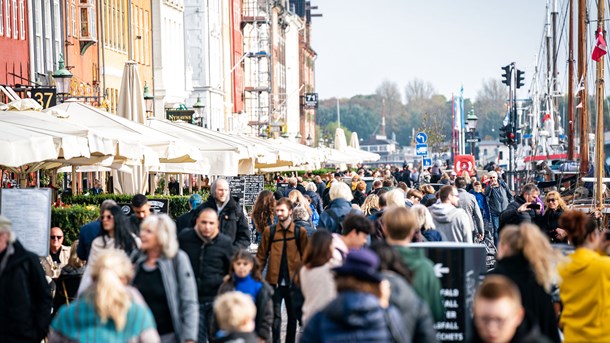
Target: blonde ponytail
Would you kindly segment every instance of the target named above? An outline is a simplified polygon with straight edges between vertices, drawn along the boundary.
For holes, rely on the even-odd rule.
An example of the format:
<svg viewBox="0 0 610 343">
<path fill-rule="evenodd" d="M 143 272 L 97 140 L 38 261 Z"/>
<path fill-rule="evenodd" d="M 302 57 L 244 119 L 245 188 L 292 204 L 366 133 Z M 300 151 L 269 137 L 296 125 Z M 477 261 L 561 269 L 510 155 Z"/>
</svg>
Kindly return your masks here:
<svg viewBox="0 0 610 343">
<path fill-rule="evenodd" d="M 101 318 L 102 323 L 106 323 L 109 318 L 113 321 L 117 330 L 121 331 L 125 328 L 128 311 L 131 305 L 131 298 L 125 284 L 130 280 L 133 275 L 133 269 L 130 261 L 123 251 L 119 250 L 111 249 L 101 253 L 92 268 L 92 277 L 94 284 L 92 292 L 88 294 L 89 298 L 94 304 L 96 312 Z"/>
</svg>

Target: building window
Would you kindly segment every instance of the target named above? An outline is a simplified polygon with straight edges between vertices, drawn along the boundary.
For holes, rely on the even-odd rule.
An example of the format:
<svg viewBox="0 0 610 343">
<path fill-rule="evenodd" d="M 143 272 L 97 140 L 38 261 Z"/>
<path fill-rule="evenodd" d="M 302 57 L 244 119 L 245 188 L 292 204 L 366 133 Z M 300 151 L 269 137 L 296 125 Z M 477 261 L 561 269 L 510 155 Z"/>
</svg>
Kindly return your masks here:
<svg viewBox="0 0 610 343">
<path fill-rule="evenodd" d="M 17 0 L 12 0 L 13 20 L 13 37 L 14 39 L 18 39 L 19 38 L 18 25 L 18 12 L 17 14 L 18 9 L 17 4 Z"/>
<path fill-rule="evenodd" d="M 25 0 L 20 0 L 19 3 L 19 12 L 20 18 L 19 16 L 20 26 L 20 38 L 21 40 L 25 40 L 26 27 L 25 24 Z"/>
<path fill-rule="evenodd" d="M 76 0 L 71 0 L 71 26 L 72 36 L 74 37 L 78 37 L 77 34 L 77 15 L 76 4 Z"/>
<path fill-rule="evenodd" d="M 47 71 L 51 71 L 54 70 L 54 66 L 52 52 L 52 24 L 51 5 L 49 0 L 43 2 L 45 7 L 44 10 L 44 41 L 45 59 Z"/>
<path fill-rule="evenodd" d="M 5 21 L 6 33 L 6 37 L 10 38 L 11 36 L 11 22 L 10 18 L 11 12 L 10 0 L 5 0 Z"/>
<path fill-rule="evenodd" d="M 92 41 L 96 40 L 95 9 L 94 5 L 93 0 L 80 0 L 79 8 L 80 10 L 80 26 L 81 24 L 80 39 L 83 40 L 88 40 Z"/>
<path fill-rule="evenodd" d="M 150 64 L 150 60 L 149 57 L 150 53 L 149 46 L 150 48 L 149 39 L 149 13 L 148 11 L 144 11 L 144 38 L 143 42 L 145 49 L 145 57 L 144 55 L 145 64 L 148 65 Z"/>
<path fill-rule="evenodd" d="M 35 60 L 37 70 L 36 71 L 40 73 L 45 74 L 44 66 L 43 47 L 42 24 L 43 26 L 42 8 L 39 6 L 42 6 L 41 2 L 37 1 L 35 5 L 38 9 L 33 11 L 35 16 L 35 24 L 34 28 L 35 38 Z"/>
<path fill-rule="evenodd" d="M 4 0 L 0 0 L 0 36 L 3 36 L 4 34 L 4 6 L 3 8 L 4 3 L 3 2 Z M 9 0 L 6 0 L 7 1 Z"/>
<path fill-rule="evenodd" d="M 54 0 L 54 14 L 53 19 L 54 30 L 53 34 L 54 44 L 54 57 L 57 58 L 59 53 L 62 51 L 61 44 L 61 21 L 59 16 L 60 12 L 60 0 Z"/>
</svg>

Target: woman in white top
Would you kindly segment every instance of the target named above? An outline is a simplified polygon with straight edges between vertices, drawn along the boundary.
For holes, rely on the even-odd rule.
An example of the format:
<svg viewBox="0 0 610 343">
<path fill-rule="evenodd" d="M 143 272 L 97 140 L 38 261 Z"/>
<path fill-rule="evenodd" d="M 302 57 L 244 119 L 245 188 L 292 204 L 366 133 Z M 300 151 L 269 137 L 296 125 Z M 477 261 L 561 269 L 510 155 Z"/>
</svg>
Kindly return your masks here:
<svg viewBox="0 0 610 343">
<path fill-rule="evenodd" d="M 304 303 L 302 307 L 303 327 L 315 313 L 322 309 L 336 297 L 336 289 L 333 274 L 331 268 L 335 266 L 330 263 L 333 253 L 332 234 L 326 230 L 320 230 L 313 233 L 313 235 L 309 238 L 309 242 L 305 251 L 303 261 L 303 267 L 300 271 L 300 284 L 304 299 Z"/>
<path fill-rule="evenodd" d="M 140 244 L 140 239 L 129 230 L 129 225 L 126 217 L 119 206 L 113 206 L 104 211 L 101 217 L 102 221 L 102 229 L 97 237 L 93 240 L 86 269 L 82 280 L 78 290 L 78 296 L 91 284 L 91 280 L 89 266 L 94 264 L 100 252 L 109 249 L 116 249 L 124 251 L 127 255 L 131 257 L 138 251 Z"/>
</svg>

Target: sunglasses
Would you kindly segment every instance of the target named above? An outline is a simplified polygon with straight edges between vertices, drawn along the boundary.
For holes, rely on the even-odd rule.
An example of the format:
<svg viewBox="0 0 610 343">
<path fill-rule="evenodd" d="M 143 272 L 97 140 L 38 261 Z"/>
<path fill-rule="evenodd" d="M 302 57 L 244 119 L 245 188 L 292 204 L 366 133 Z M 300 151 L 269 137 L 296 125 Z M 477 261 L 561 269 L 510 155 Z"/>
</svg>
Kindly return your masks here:
<svg viewBox="0 0 610 343">
<path fill-rule="evenodd" d="M 104 215 L 106 216 L 102 216 L 102 220 L 109 220 L 113 219 L 113 216 L 111 215 Z"/>
<path fill-rule="evenodd" d="M 552 199 L 548 199 L 548 202 L 555 202 L 558 200 L 554 198 L 550 198 Z"/>
<path fill-rule="evenodd" d="M 58 240 L 62 239 L 64 237 L 62 236 L 56 236 L 52 235 L 49 237 L 53 240 L 57 239 Z"/>
</svg>

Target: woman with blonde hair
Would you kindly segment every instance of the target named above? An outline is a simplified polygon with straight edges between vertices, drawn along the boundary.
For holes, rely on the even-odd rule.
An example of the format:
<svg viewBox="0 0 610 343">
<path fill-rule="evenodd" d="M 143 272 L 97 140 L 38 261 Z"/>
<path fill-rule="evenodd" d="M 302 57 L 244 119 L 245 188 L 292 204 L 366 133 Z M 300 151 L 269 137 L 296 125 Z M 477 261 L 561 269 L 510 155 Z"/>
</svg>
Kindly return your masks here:
<svg viewBox="0 0 610 343">
<path fill-rule="evenodd" d="M 366 197 L 365 202 L 361 205 L 361 209 L 364 215 L 367 216 L 373 215 L 379 211 L 379 197 L 375 194 L 371 194 Z"/>
<path fill-rule="evenodd" d="M 431 215 L 427 207 L 421 204 L 417 204 L 412 207 L 412 209 L 416 215 L 419 224 L 418 226 L 420 233 L 426 241 L 443 241 L 443 236 L 439 231 L 435 230 L 435 226 Z"/>
<path fill-rule="evenodd" d="M 548 236 L 547 238 L 552 243 L 567 243 L 567 232 L 559 227 L 559 219 L 567 208 L 567 206 L 561 197 L 560 193 L 556 191 L 552 191 L 547 193 L 544 199 L 544 206 L 545 210 L 543 215 L 537 218 L 536 223 L 544 233 Z"/>
<path fill-rule="evenodd" d="M 166 214 L 150 215 L 142 222 L 140 231 L 141 245 L 141 252 L 135 263 L 135 275 L 132 283 L 134 287 L 138 289 L 151 309 L 156 323 L 158 332 L 164 343 L 173 342 L 196 342 L 198 335 L 198 298 L 197 287 L 190 261 L 186 253 L 178 249 L 178 243 L 174 221 Z"/>
<path fill-rule="evenodd" d="M 161 342 L 156 330 L 153 315 L 143 302 L 137 291 L 127 285 L 133 275 L 132 263 L 124 252 L 116 249 L 108 249 L 100 252 L 91 268 L 92 286 L 86 289 L 82 296 L 67 306 L 61 308 L 51 324 L 51 329 L 48 337 L 50 343 L 59 342 L 89 342 L 93 336 L 97 341 L 111 342 Z"/>
<path fill-rule="evenodd" d="M 419 202 L 427 206 L 428 201 L 431 199 L 436 199 L 434 187 L 428 184 L 425 184 L 420 186 L 420 190 L 423 194 L 423 199 Z"/>
<path fill-rule="evenodd" d="M 508 277 L 518 286 L 522 296 L 522 303 L 527 314 L 533 319 L 537 319 L 540 329 L 544 335 L 554 342 L 560 342 L 557 320 L 550 293 L 552 283 L 556 278 L 556 264 L 561 260 L 561 254 L 554 250 L 544 235 L 534 224 L 524 223 L 519 226 L 511 225 L 504 227 L 500 234 L 497 256 L 497 265 L 489 274 L 498 274 Z"/>
<path fill-rule="evenodd" d="M 312 211 L 310 207 L 310 203 L 300 191 L 296 190 L 291 190 L 288 195 L 288 199 L 293 203 L 295 207 L 303 207 L 307 212 L 310 217 L 311 217 L 312 213 Z"/>
</svg>

